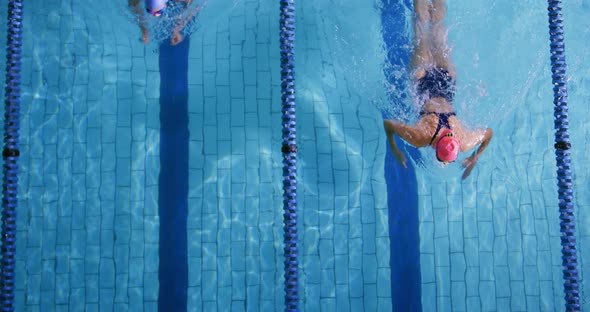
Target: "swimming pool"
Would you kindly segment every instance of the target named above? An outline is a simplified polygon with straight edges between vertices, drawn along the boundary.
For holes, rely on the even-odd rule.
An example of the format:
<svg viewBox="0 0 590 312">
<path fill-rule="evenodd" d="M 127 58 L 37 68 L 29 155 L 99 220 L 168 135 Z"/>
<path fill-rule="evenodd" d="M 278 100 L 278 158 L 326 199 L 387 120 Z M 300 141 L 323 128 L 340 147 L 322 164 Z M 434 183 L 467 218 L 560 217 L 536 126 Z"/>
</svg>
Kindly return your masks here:
<svg viewBox="0 0 590 312">
<path fill-rule="evenodd" d="M 17 310 L 37 311 L 80 310 L 155 310 L 164 303 L 189 310 L 273 311 L 283 309 L 280 87 L 278 39 L 278 3 L 251 1 L 211 1 L 199 17 L 200 28 L 181 49 L 188 53 L 185 89 L 162 79 L 161 56 L 174 57 L 177 50 L 161 50 L 139 43 L 139 29 L 126 18 L 124 5 L 73 0 L 26 3 L 19 194 Z M 424 311 L 562 311 L 563 303 L 555 173 L 546 5 L 530 2 L 495 1 L 492 5 L 461 0 L 449 2 L 449 35 L 459 73 L 458 111 L 473 126 L 489 126 L 495 129 L 495 138 L 470 178 L 462 184 L 457 166 L 442 170 L 428 162 L 428 151 L 416 164 L 414 181 L 403 180 L 403 188 L 389 186 L 386 174 L 398 169 L 386 157 L 388 149 L 382 127 L 382 114 L 412 119 L 411 110 L 389 100 L 401 90 L 385 82 L 388 48 L 384 41 L 384 3 L 360 4 L 337 0 L 323 3 L 307 1 L 297 2 L 297 95 L 298 99 L 301 309 L 307 311 L 395 311 L 400 298 L 418 295 Z M 581 278 L 588 274 L 589 212 L 590 201 L 588 167 L 589 98 L 588 67 L 590 28 L 579 25 L 590 12 L 587 3 L 571 1 L 564 5 L 576 203 Z M 406 259 L 406 255 L 390 245 L 401 238 L 391 234 L 388 196 L 395 193 L 408 197 L 398 205 L 406 208 L 414 198 L 417 211 L 418 293 L 392 284 L 391 258 Z M 162 97 L 186 105 L 186 132 L 164 136 L 161 117 Z M 185 219 L 163 218 L 161 199 L 172 195 L 173 207 L 184 207 Z M 160 169 L 173 163 L 182 171 L 162 183 Z M 582 308 L 590 309 L 587 290 L 582 279 Z M 174 267 L 167 276 L 159 276 L 161 263 Z M 181 290 L 161 293 L 161 285 L 176 285 Z M 162 246 L 179 246 L 162 255 Z M 171 112 L 171 125 L 182 112 Z M 409 172 L 394 171 L 401 178 Z M 175 96 L 186 91 L 187 99 Z"/>
</svg>

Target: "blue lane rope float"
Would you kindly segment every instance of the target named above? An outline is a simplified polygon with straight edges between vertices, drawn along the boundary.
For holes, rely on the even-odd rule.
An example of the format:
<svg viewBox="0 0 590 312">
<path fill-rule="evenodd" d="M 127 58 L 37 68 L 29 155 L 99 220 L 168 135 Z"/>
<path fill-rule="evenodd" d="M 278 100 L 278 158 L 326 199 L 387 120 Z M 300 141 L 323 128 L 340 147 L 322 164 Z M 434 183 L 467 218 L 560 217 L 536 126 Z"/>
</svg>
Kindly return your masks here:
<svg viewBox="0 0 590 312">
<path fill-rule="evenodd" d="M 294 0 L 280 0 L 280 36 L 282 111 L 282 144 L 283 166 L 283 202 L 284 212 L 283 216 L 284 228 L 284 245 L 285 311 L 298 311 L 299 300 L 298 289 L 298 253 L 297 242 L 298 238 L 297 229 L 297 160 L 295 84 L 294 58 L 295 22 L 295 13 Z"/>
<path fill-rule="evenodd" d="M 555 150 L 556 156 L 560 220 L 563 272 L 565 301 L 566 311 L 580 311 L 578 273 L 577 264 L 574 211 L 573 202 L 573 187 L 571 170 L 570 151 L 571 146 L 568 131 L 567 82 L 563 26 L 560 0 L 548 0 L 549 30 L 550 37 L 551 65 L 554 97 L 555 137 Z"/>
<path fill-rule="evenodd" d="M 23 7 L 22 0 L 10 0 L 8 4 L 8 23 L 7 58 L 5 100 L 4 146 L 2 155 L 4 160 L 3 169 L 2 228 L 2 258 L 0 280 L 1 291 L 0 296 L 2 311 L 14 311 L 15 266 L 16 246 L 16 214 L 17 202 L 18 168 L 17 162 L 20 153 L 18 148 L 19 138 L 20 96 L 20 88 L 21 82 L 20 73 L 22 53 L 22 21 Z"/>
</svg>

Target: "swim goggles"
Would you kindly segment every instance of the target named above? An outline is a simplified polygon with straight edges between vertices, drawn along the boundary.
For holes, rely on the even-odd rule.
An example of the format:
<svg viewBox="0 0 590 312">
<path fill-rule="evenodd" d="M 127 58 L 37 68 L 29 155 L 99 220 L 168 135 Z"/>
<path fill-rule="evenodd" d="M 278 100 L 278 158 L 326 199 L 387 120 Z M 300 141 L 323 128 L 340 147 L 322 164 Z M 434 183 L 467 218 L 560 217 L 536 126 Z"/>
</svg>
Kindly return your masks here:
<svg viewBox="0 0 590 312">
<path fill-rule="evenodd" d="M 149 8 L 146 8 L 146 11 L 153 16 L 157 17 L 161 16 L 164 12 L 166 8 L 166 6 L 163 7 L 159 9 L 154 11 Z"/>
</svg>

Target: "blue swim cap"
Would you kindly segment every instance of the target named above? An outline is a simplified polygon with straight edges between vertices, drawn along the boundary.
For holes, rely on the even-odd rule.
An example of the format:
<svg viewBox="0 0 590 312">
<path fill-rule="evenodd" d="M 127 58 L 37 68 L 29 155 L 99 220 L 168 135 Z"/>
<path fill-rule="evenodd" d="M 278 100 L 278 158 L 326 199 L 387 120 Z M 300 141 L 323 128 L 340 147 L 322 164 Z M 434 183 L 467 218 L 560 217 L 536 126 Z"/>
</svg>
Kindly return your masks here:
<svg viewBox="0 0 590 312">
<path fill-rule="evenodd" d="M 146 9 L 151 10 L 151 11 L 160 9 L 166 6 L 168 0 L 145 0 L 145 3 Z"/>
</svg>

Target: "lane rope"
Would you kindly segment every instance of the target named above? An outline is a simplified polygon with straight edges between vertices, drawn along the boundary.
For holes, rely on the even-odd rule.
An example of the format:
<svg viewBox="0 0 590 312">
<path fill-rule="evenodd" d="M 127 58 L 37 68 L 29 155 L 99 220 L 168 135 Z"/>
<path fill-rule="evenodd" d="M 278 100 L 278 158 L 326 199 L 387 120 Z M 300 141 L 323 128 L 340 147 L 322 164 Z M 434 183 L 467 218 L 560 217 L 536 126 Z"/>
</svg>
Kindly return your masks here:
<svg viewBox="0 0 590 312">
<path fill-rule="evenodd" d="M 564 289 L 566 311 L 580 311 L 579 290 L 576 245 L 574 209 L 573 203 L 574 199 L 570 154 L 571 145 L 569 141 L 569 129 L 567 100 L 568 96 L 563 25 L 562 9 L 560 0 L 548 0 L 549 31 L 550 39 L 551 67 L 554 97 L 555 139 L 555 149 L 557 169 L 557 178 L 559 205 Z"/>
</svg>

